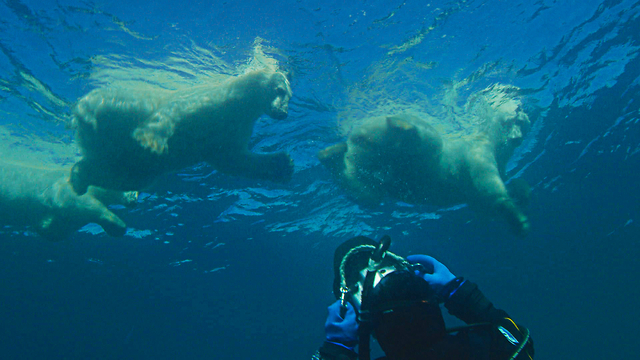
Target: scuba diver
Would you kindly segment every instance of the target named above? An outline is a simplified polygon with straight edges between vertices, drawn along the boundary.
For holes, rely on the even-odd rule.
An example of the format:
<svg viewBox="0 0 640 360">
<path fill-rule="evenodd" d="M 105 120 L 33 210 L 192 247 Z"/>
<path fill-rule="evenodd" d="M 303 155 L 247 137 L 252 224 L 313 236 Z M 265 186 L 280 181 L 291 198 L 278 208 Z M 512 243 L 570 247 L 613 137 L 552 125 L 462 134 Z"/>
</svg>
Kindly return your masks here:
<svg viewBox="0 0 640 360">
<path fill-rule="evenodd" d="M 387 235 L 378 242 L 360 235 L 347 241 L 336 249 L 334 257 L 334 276 L 333 292 L 337 301 L 328 308 L 329 314 L 325 325 L 326 341 L 311 359 L 318 360 L 370 360 L 370 336 L 375 337 L 386 356 L 380 359 L 396 360 L 465 359 L 486 359 L 490 360 L 533 359 L 534 351 L 528 329 L 514 322 L 505 311 L 497 309 L 480 291 L 474 283 L 452 274 L 447 267 L 430 256 L 422 255 L 413 255 L 403 258 L 388 251 L 390 239 Z M 467 325 L 446 329 L 439 303 L 444 303 L 450 314 L 464 321 Z"/>
</svg>

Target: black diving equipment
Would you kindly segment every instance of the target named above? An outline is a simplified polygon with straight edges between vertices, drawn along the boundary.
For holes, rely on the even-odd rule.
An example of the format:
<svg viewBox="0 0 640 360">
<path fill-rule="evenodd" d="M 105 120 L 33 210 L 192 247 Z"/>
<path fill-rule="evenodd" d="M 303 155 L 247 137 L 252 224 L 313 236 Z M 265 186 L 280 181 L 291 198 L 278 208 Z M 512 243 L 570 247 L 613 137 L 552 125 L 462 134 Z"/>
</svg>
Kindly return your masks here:
<svg viewBox="0 0 640 360">
<path fill-rule="evenodd" d="M 477 328 L 497 326 L 489 322 L 472 324 L 446 329 L 439 303 L 441 299 L 425 279 L 418 274 L 434 274 L 434 269 L 420 264 L 412 264 L 402 257 L 388 251 L 392 239 L 385 235 L 379 242 L 364 236 L 359 236 L 346 241 L 337 248 L 334 255 L 334 273 L 333 292 L 335 297 L 340 299 L 340 315 L 343 319 L 347 311 L 347 304 L 351 303 L 356 313 L 358 325 L 358 360 L 369 360 L 371 335 L 376 338 L 382 349 L 389 358 L 402 359 L 423 359 L 430 358 L 433 345 L 437 344 L 449 334 L 461 331 L 472 331 Z M 523 339 L 519 342 L 505 327 L 495 327 L 515 348 L 509 359 L 515 359 L 529 341 L 529 332 L 525 327 L 521 332 Z M 454 284 L 456 288 L 461 285 L 459 281 Z"/>
<path fill-rule="evenodd" d="M 406 331 L 413 332 L 416 336 L 405 335 L 404 338 L 414 338 L 422 343 L 428 339 L 438 339 L 444 336 L 444 323 L 435 293 L 426 282 L 415 274 L 416 269 L 422 272 L 428 271 L 422 266 L 410 264 L 403 258 L 389 251 L 391 240 L 389 236 L 384 236 L 379 243 L 365 237 L 354 238 L 345 243 L 344 247 L 336 250 L 336 268 L 339 272 L 339 296 L 341 303 L 341 317 L 346 314 L 348 302 L 352 303 L 358 314 L 359 359 L 370 359 L 370 336 L 373 334 L 381 344 L 385 344 L 385 352 L 392 350 L 395 344 L 401 344 L 395 334 L 402 336 Z M 419 320 L 407 322 L 407 316 Z M 334 283 L 334 292 L 338 297 L 338 293 Z M 412 322 L 414 326 L 406 326 Z"/>
<path fill-rule="evenodd" d="M 387 356 L 391 358 L 405 359 L 428 358 L 431 347 L 444 338 L 446 334 L 494 325 L 490 323 L 479 323 L 446 329 L 439 303 L 439 297 L 426 280 L 415 273 L 434 273 L 434 269 L 418 264 L 411 264 L 405 259 L 389 251 L 391 240 L 389 236 L 385 236 L 378 242 L 362 235 L 346 241 L 337 248 L 334 257 L 334 271 L 335 275 L 333 289 L 334 295 L 341 300 L 340 314 L 343 319 L 347 311 L 347 304 L 351 303 L 356 311 L 358 324 L 358 360 L 370 360 L 370 337 L 374 336 Z M 529 340 L 528 329 L 522 332 L 524 339 L 518 344 L 517 339 L 504 328 L 497 328 L 516 349 L 509 359 L 515 359 Z"/>
<path fill-rule="evenodd" d="M 436 293 L 425 280 L 418 276 L 411 270 L 398 270 L 384 277 L 363 299 L 360 317 L 361 321 L 359 329 L 363 329 L 360 339 L 373 335 L 378 341 L 385 354 L 391 358 L 405 359 L 414 358 L 418 350 L 425 350 L 445 337 L 446 329 Z M 360 359 L 368 359 L 368 355 L 364 354 Z M 427 358 L 425 355 L 417 358 Z"/>
</svg>

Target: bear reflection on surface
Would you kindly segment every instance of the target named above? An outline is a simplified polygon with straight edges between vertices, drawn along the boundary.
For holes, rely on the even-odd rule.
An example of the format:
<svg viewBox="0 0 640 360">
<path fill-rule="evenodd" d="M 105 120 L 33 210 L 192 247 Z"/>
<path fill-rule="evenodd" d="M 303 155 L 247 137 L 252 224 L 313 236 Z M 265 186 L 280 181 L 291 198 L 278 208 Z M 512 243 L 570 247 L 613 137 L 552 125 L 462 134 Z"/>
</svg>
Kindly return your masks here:
<svg viewBox="0 0 640 360">
<path fill-rule="evenodd" d="M 432 125 L 417 117 L 405 114 L 370 118 L 352 132 L 347 141 L 329 147 L 319 152 L 318 158 L 332 173 L 343 187 L 360 203 L 374 206 L 388 197 L 412 204 L 425 204 L 439 206 L 450 206 L 467 202 L 475 211 L 504 218 L 517 235 L 526 235 L 531 225 L 515 198 L 511 197 L 502 179 L 506 163 L 530 126 L 529 118 L 519 107 L 519 101 L 510 101 L 496 106 L 491 118 L 482 129 L 471 135 L 456 139 L 444 139 Z"/>
<path fill-rule="evenodd" d="M 157 177 L 205 161 L 222 173 L 278 182 L 287 182 L 293 174 L 293 162 L 287 153 L 256 154 L 249 151 L 248 146 L 255 122 L 261 115 L 265 114 L 275 119 L 285 119 L 288 114 L 288 103 L 292 95 L 290 84 L 284 74 L 268 70 L 258 70 L 239 76 L 219 85 L 196 87 L 188 90 L 176 91 L 137 92 L 125 89 L 96 89 L 80 99 L 74 110 L 72 125 L 76 130 L 76 138 L 81 148 L 83 157 L 71 170 L 71 182 L 77 194 L 83 194 L 89 185 L 122 191 L 141 190 L 150 186 Z"/>
</svg>

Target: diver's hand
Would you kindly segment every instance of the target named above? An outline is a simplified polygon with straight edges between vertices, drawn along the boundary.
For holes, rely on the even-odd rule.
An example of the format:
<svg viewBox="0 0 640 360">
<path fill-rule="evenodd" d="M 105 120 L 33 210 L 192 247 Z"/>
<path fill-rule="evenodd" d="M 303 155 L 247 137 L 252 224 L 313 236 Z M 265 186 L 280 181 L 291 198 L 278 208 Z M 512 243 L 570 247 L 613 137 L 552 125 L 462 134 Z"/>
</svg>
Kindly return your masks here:
<svg viewBox="0 0 640 360">
<path fill-rule="evenodd" d="M 343 319 L 340 315 L 340 311 L 341 305 L 340 301 L 337 301 L 328 307 L 328 316 L 325 325 L 326 340 L 329 342 L 340 345 L 352 351 L 358 341 L 357 337 L 358 325 L 356 321 L 356 314 L 353 307 L 349 302 L 347 313 Z"/>
<path fill-rule="evenodd" d="M 452 292 L 448 292 L 450 283 L 457 278 L 446 266 L 430 256 L 424 255 L 411 255 L 406 257 L 407 261 L 413 264 L 421 264 L 428 270 L 432 269 L 432 273 L 419 271 L 416 271 L 416 275 L 420 276 L 428 282 L 429 284 L 441 298 L 445 302 L 449 297 Z M 451 290 L 455 291 L 457 287 Z"/>
</svg>

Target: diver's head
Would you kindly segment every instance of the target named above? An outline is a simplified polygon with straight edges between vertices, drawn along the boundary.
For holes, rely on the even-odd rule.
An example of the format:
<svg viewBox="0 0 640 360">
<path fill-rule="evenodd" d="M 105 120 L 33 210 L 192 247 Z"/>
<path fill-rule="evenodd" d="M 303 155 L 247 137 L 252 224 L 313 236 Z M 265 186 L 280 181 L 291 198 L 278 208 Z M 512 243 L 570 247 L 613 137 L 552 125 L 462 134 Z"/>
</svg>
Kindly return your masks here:
<svg viewBox="0 0 640 360">
<path fill-rule="evenodd" d="M 423 359 L 432 346 L 445 336 L 445 325 L 435 292 L 424 279 L 416 275 L 413 271 L 407 270 L 403 271 L 396 271 L 383 278 L 363 300 L 362 311 L 369 311 L 373 334 L 388 357 L 395 359 Z"/>
<path fill-rule="evenodd" d="M 349 290 L 349 299 L 355 306 L 359 313 L 360 326 L 368 329 L 377 339 L 381 347 L 390 358 L 411 359 L 417 354 L 422 354 L 445 335 L 445 325 L 435 292 L 423 278 L 416 275 L 412 265 L 402 258 L 387 251 L 372 270 L 370 259 L 381 244 L 369 238 L 362 236 L 348 240 L 336 249 L 334 260 L 336 275 L 334 282 L 334 295 L 339 299 L 341 295 L 341 287 Z M 368 340 L 369 332 L 358 336 L 364 335 Z"/>
</svg>

